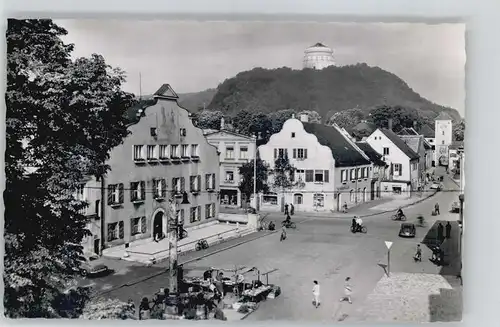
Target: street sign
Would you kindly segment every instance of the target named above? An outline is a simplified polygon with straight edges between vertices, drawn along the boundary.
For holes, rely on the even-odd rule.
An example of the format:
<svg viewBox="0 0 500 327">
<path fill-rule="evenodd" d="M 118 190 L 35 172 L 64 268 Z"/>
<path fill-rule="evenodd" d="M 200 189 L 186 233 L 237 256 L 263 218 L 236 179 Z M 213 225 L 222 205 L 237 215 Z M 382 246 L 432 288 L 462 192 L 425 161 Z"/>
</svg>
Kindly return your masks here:
<svg viewBox="0 0 500 327">
<path fill-rule="evenodd" d="M 385 241 L 385 244 L 388 249 L 389 251 L 391 247 L 393 243 L 394 242 L 387 241 Z"/>
</svg>

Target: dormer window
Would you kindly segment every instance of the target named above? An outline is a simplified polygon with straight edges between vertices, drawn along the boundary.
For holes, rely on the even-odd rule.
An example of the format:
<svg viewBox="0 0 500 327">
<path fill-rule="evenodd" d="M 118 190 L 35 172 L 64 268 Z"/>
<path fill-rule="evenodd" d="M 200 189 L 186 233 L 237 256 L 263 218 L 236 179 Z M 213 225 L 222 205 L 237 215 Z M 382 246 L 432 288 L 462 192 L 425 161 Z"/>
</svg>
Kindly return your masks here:
<svg viewBox="0 0 500 327">
<path fill-rule="evenodd" d="M 180 135 L 181 137 L 185 137 L 187 133 L 186 134 L 186 129 L 184 128 L 180 128 Z"/>
<path fill-rule="evenodd" d="M 156 137 L 157 135 L 157 129 L 155 127 L 151 127 L 153 128 L 150 128 L 150 134 L 152 137 Z"/>
<path fill-rule="evenodd" d="M 295 132 L 292 132 L 291 134 L 291 138 L 295 138 Z"/>
</svg>

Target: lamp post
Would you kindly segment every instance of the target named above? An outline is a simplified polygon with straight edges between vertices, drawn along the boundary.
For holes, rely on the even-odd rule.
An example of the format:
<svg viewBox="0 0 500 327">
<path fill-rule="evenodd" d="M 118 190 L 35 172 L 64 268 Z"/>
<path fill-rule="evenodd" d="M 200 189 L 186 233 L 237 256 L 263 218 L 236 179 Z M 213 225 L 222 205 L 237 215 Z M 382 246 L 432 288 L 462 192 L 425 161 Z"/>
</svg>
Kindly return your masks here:
<svg viewBox="0 0 500 327">
<path fill-rule="evenodd" d="M 170 202 L 171 207 L 169 220 L 169 227 L 170 231 L 169 236 L 170 240 L 169 241 L 170 254 L 169 259 L 169 278 L 170 292 L 174 294 L 178 294 L 178 271 L 177 256 L 178 258 L 177 244 L 182 231 L 181 229 L 183 224 L 179 219 L 179 215 L 177 214 L 178 204 L 178 199 L 174 197 Z M 187 192 L 184 191 L 182 194 L 182 202 L 179 204 L 189 204 Z"/>
</svg>

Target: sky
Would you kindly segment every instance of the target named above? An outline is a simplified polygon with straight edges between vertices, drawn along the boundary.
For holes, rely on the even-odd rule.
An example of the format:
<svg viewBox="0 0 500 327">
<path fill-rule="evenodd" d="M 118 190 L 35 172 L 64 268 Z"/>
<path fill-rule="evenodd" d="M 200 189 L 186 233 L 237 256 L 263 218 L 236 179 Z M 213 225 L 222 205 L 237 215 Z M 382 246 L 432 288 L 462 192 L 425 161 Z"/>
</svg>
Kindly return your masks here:
<svg viewBox="0 0 500 327">
<path fill-rule="evenodd" d="M 301 70 L 304 49 L 320 41 L 334 50 L 335 63 L 340 66 L 364 62 L 371 66 L 378 66 L 399 76 L 415 91 L 432 102 L 454 108 L 464 115 L 465 99 L 465 24 L 351 23 L 255 22 L 159 21 L 117 20 L 55 20 L 57 24 L 69 30 L 63 41 L 75 44 L 74 57 L 88 56 L 94 53 L 102 54 L 109 65 L 121 68 L 127 72 L 127 82 L 124 86 L 124 90 L 139 94 L 142 85 L 142 94 L 153 94 L 163 83 L 169 83 L 177 93 L 195 92 L 216 87 L 226 79 L 254 67 L 277 68 L 285 66 Z"/>
</svg>

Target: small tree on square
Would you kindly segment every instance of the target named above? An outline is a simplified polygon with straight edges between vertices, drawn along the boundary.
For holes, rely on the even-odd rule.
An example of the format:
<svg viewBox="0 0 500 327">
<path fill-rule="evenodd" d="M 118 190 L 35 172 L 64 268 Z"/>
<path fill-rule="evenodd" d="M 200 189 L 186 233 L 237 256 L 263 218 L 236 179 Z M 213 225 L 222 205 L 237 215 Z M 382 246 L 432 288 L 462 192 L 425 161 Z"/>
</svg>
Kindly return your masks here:
<svg viewBox="0 0 500 327">
<path fill-rule="evenodd" d="M 284 210 L 284 206 L 285 192 L 299 184 L 294 180 L 295 167 L 290 163 L 287 152 L 285 152 L 278 155 L 274 163 L 274 168 L 272 172 L 273 176 L 273 188 L 276 190 L 280 190 L 282 194 L 282 205 L 281 203 L 282 210 Z"/>
</svg>

